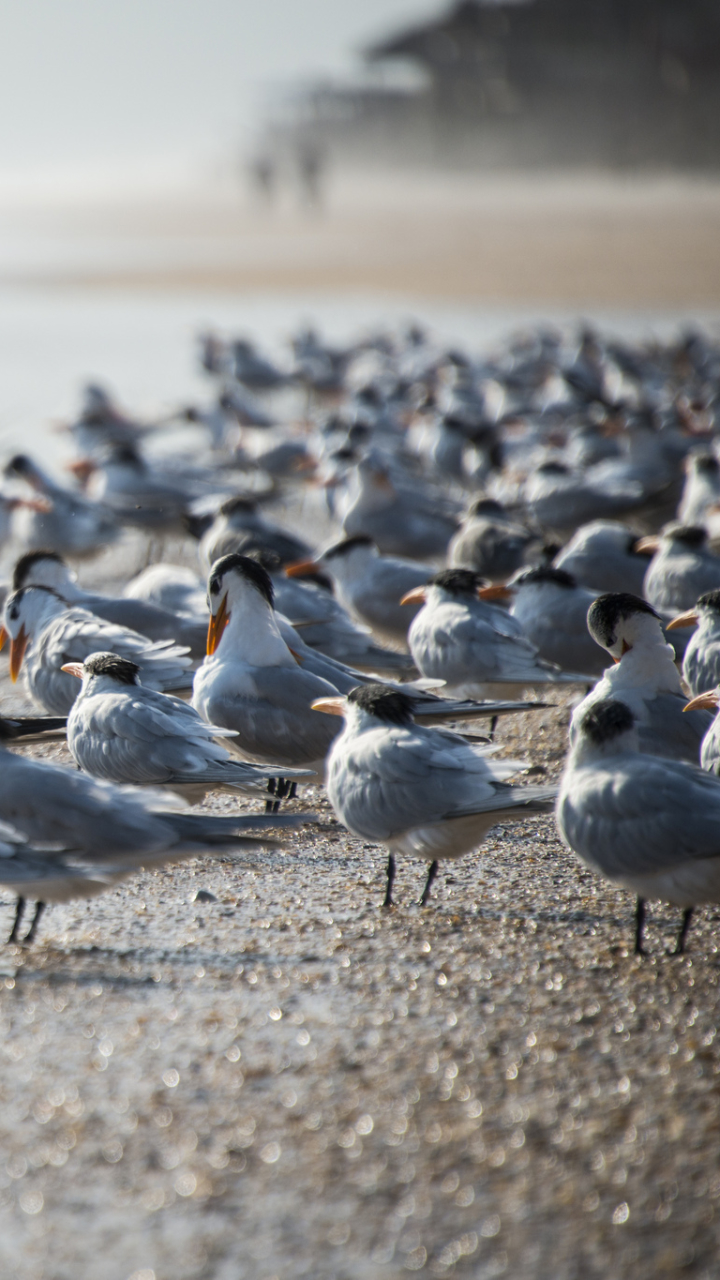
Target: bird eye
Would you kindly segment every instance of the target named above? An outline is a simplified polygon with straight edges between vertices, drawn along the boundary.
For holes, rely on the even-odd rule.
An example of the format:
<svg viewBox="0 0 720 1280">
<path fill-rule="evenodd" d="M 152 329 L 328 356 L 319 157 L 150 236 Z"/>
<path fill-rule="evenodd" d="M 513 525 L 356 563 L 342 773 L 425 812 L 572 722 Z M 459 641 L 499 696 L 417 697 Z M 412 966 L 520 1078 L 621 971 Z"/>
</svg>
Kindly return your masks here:
<svg viewBox="0 0 720 1280">
<path fill-rule="evenodd" d="M 220 586 L 218 579 L 212 578 L 209 583 L 209 590 L 211 595 L 217 595 L 219 590 Z"/>
</svg>

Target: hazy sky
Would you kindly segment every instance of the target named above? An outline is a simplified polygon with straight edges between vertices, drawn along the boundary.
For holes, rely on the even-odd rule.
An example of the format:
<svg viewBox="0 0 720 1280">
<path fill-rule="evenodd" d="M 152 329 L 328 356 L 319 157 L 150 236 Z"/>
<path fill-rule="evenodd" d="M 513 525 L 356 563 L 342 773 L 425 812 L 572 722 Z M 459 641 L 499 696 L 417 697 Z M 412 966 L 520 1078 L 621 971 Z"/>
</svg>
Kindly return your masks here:
<svg viewBox="0 0 720 1280">
<path fill-rule="evenodd" d="M 63 178 L 94 170 L 100 174 L 117 166 L 149 169 L 176 164 L 187 158 L 212 160 L 230 151 L 236 139 L 247 137 L 269 90 L 301 79 L 349 72 L 357 62 L 354 51 L 396 27 L 444 8 L 442 0 L 253 0 L 0 0 L 0 182 L 9 182 L 50 174 Z"/>
</svg>

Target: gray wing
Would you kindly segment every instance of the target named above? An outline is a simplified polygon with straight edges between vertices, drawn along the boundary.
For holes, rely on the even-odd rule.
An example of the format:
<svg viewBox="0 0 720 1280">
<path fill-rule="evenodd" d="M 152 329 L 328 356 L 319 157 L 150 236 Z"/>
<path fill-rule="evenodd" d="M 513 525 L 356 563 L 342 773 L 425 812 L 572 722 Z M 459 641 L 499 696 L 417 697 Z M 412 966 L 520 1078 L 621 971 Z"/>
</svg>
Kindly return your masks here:
<svg viewBox="0 0 720 1280">
<path fill-rule="evenodd" d="M 579 856 L 611 878 L 659 872 L 689 860 L 720 857 L 720 780 L 689 765 L 645 756 L 636 756 L 607 761 L 605 767 L 570 771 L 563 783 L 557 809 L 558 824 L 564 839 Z"/>
<path fill-rule="evenodd" d="M 340 721 L 310 709 L 312 702 L 321 697 L 337 697 L 338 691 L 335 686 L 297 666 L 293 668 L 258 668 L 253 675 L 255 696 L 238 695 L 207 695 L 206 704 L 208 716 L 214 722 L 239 731 L 233 743 L 244 752 L 263 761 L 301 766 L 323 759 L 341 728 Z"/>
<path fill-rule="evenodd" d="M 413 730 L 403 728 L 379 729 L 339 743 L 329 762 L 327 785 L 329 797 L 337 814 L 350 830 L 369 839 L 384 840 L 412 827 L 439 821 L 448 816 L 494 808 L 498 782 L 487 759 L 457 736 L 416 726 Z"/>
</svg>

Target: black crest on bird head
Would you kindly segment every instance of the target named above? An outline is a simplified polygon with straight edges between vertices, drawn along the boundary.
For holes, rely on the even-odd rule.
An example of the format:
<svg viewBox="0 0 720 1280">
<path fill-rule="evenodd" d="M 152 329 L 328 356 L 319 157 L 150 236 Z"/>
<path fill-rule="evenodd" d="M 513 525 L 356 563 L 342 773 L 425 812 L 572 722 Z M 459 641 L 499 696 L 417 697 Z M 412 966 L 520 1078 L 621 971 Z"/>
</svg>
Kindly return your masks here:
<svg viewBox="0 0 720 1280">
<path fill-rule="evenodd" d="M 487 517 L 503 517 L 507 514 L 504 508 L 498 501 L 488 498 L 479 498 L 471 504 L 468 510 L 468 515 L 472 517 L 484 516 Z"/>
<path fill-rule="evenodd" d="M 580 725 L 581 731 L 597 746 L 603 745 L 632 729 L 635 722 L 635 717 L 631 709 L 622 701 L 611 699 L 605 699 L 594 704 L 581 716 Z"/>
<path fill-rule="evenodd" d="M 702 453 L 694 455 L 692 461 L 697 472 L 708 474 L 717 474 L 720 469 L 720 463 L 714 454 L 706 453 Z"/>
<path fill-rule="evenodd" d="M 576 579 L 566 570 L 548 565 L 541 565 L 526 570 L 513 579 L 510 585 L 514 587 L 536 584 L 549 583 L 571 590 L 577 586 Z"/>
<path fill-rule="evenodd" d="M 399 725 L 407 725 L 412 723 L 412 701 L 408 695 L 379 683 L 373 683 L 355 687 L 347 695 L 348 702 L 358 706 L 363 710 L 388 723 Z"/>
<path fill-rule="evenodd" d="M 618 623 L 638 613 L 645 613 L 659 619 L 659 615 L 646 601 L 630 593 L 606 593 L 599 596 L 588 609 L 587 624 L 589 632 L 602 647 L 610 649 L 616 644 Z"/>
<path fill-rule="evenodd" d="M 228 572 L 234 570 L 240 573 L 264 598 L 270 607 L 274 608 L 274 589 L 270 576 L 266 570 L 257 560 L 238 553 L 231 553 L 218 560 L 212 567 L 208 584 L 208 589 L 211 596 L 217 595 L 220 590 L 223 577 Z"/>
<path fill-rule="evenodd" d="M 374 544 L 372 538 L 366 535 L 358 534 L 343 540 L 333 545 L 323 553 L 322 558 L 325 561 L 343 556 L 358 547 L 372 547 Z"/>
<path fill-rule="evenodd" d="M 226 516 L 245 514 L 252 514 L 256 511 L 257 505 L 256 501 L 247 495 L 236 495 L 225 500 L 219 508 L 219 514 Z"/>
<path fill-rule="evenodd" d="M 697 602 L 698 607 L 704 607 L 716 613 L 720 613 L 720 589 L 713 589 L 700 596 Z"/>
<path fill-rule="evenodd" d="M 430 579 L 430 585 L 435 585 L 452 595 L 470 595 L 475 596 L 478 588 L 485 585 L 485 579 L 473 570 L 461 568 L 453 568 L 440 571 Z"/>
<path fill-rule="evenodd" d="M 48 560 L 53 561 L 61 565 L 65 563 L 62 556 L 53 550 L 35 550 L 25 554 L 18 559 L 13 571 L 12 584 L 13 590 L 18 590 L 24 586 L 33 569 L 37 564 Z"/>
<path fill-rule="evenodd" d="M 112 652 L 102 652 L 90 656 L 84 663 L 84 670 L 94 675 L 105 675 L 124 685 L 134 685 L 138 684 L 139 665 Z"/>
<path fill-rule="evenodd" d="M 664 532 L 664 536 L 674 543 L 678 543 L 689 549 L 698 549 L 705 545 L 708 539 L 707 530 L 701 526 L 688 526 L 676 525 L 668 527 Z"/>
<path fill-rule="evenodd" d="M 26 455 L 16 454 L 5 464 L 4 473 L 9 476 L 14 475 L 22 476 L 34 470 L 32 460 Z"/>
</svg>

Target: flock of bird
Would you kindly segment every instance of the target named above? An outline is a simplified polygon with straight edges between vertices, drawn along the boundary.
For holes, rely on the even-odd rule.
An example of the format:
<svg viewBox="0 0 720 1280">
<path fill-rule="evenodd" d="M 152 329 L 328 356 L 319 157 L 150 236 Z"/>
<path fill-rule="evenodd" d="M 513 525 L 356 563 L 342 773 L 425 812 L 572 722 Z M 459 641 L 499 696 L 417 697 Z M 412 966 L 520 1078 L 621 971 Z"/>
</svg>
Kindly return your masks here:
<svg viewBox="0 0 720 1280">
<path fill-rule="evenodd" d="M 440 863 L 478 849 L 491 827 L 554 811 L 561 837 L 586 865 L 636 894 L 635 950 L 642 953 L 646 899 L 664 900 L 683 910 L 676 951 L 683 952 L 694 907 L 720 901 L 720 347 L 697 331 L 667 343 L 610 341 L 588 327 L 570 335 L 538 326 L 481 359 L 441 345 L 416 327 L 334 348 L 310 330 L 295 337 L 287 369 L 263 357 L 249 341 L 203 335 L 199 358 L 209 386 L 205 403 L 177 409 L 156 423 L 135 421 L 99 385 L 88 386 L 77 419 L 64 427 L 77 453 L 66 478 L 53 477 L 28 454 L 7 460 L 0 500 L 0 538 L 15 566 L 5 589 L 0 645 L 40 715 L 0 718 L 0 880 L 18 899 L 10 941 L 19 941 L 26 899 L 36 902 L 28 943 L 46 903 L 96 895 L 137 871 L 200 855 L 275 846 L 314 815 L 290 807 L 299 786 L 323 784 L 336 817 L 351 833 L 388 851 L 385 906 L 391 906 L 397 856 L 427 862 L 424 906 Z M 560 785 L 518 781 L 530 761 L 501 759 L 493 737 L 498 716 L 526 714 L 568 688 L 577 691 Z M 137 548 L 139 532 L 147 538 L 148 564 L 109 595 L 80 586 L 81 565 L 114 544 Z M 264 812 L 222 814 L 186 811 L 217 791 L 264 800 Z M 65 735 L 76 768 L 51 765 L 16 750 L 25 743 Z M 180 427 L 188 444 L 154 448 Z"/>
</svg>

